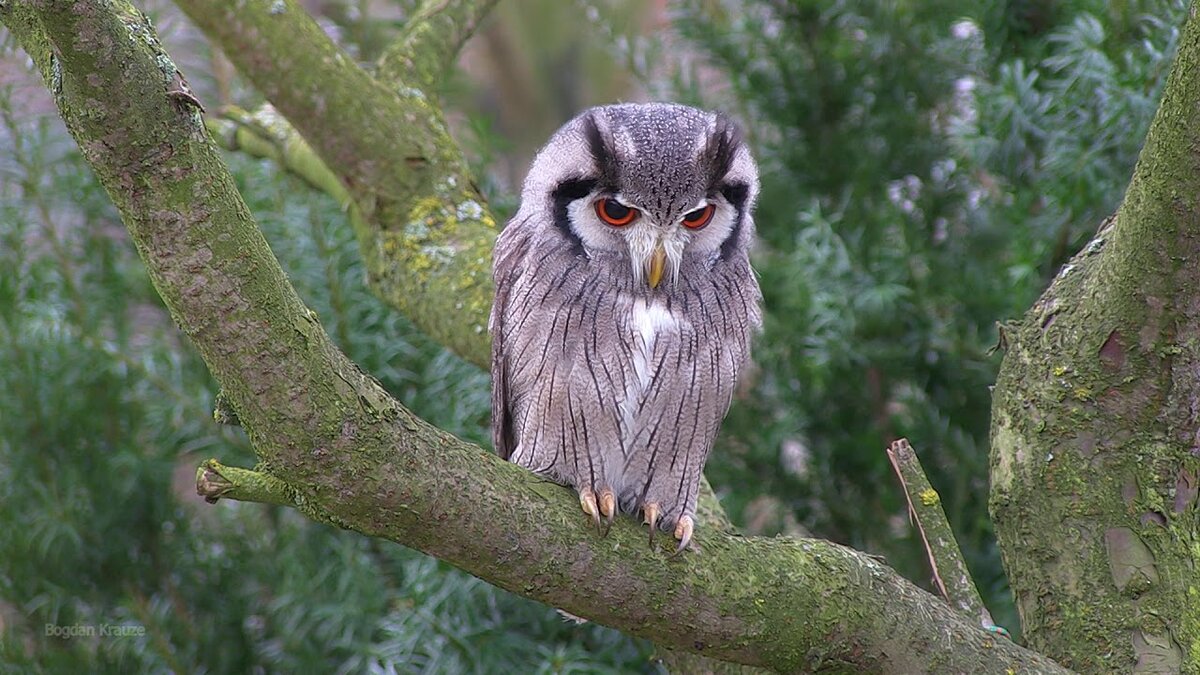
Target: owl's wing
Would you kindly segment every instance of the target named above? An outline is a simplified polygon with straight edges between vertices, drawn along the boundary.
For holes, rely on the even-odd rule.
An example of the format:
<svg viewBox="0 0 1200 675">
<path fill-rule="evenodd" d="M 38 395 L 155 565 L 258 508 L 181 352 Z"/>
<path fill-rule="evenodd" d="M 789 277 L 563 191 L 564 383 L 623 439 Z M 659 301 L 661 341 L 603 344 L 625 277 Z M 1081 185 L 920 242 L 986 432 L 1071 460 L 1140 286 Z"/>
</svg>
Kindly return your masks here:
<svg viewBox="0 0 1200 675">
<path fill-rule="evenodd" d="M 493 253 L 493 273 L 495 296 L 489 320 L 489 331 L 492 337 L 491 359 L 492 391 L 492 435 L 495 451 L 505 460 L 509 459 L 516 444 L 510 408 L 510 391 L 507 365 L 504 358 L 506 333 L 505 316 L 510 314 L 508 306 L 522 259 L 521 252 L 525 249 L 527 236 L 523 230 L 514 223 L 505 228 L 498 237 Z"/>
</svg>

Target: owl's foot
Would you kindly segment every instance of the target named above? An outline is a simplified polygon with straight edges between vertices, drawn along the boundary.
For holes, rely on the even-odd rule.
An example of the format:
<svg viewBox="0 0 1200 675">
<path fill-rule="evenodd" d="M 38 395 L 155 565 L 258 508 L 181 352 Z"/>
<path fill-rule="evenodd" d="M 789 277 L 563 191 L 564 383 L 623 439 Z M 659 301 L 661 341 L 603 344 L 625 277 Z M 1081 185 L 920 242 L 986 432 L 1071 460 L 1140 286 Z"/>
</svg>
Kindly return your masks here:
<svg viewBox="0 0 1200 675">
<path fill-rule="evenodd" d="M 579 497 L 582 510 L 591 518 L 598 531 L 601 529 L 600 511 L 597 501 L 595 492 L 590 488 L 586 487 L 579 490 Z"/>
<path fill-rule="evenodd" d="M 678 520 L 674 530 L 674 537 L 679 540 L 679 545 L 673 555 L 677 555 L 689 546 L 692 538 L 694 527 L 694 522 L 692 517 L 688 515 L 683 515 Z"/>
<path fill-rule="evenodd" d="M 607 535 L 617 513 L 617 508 L 615 495 L 613 491 L 609 489 L 602 489 L 599 496 L 598 505 L 600 513 L 604 523 L 602 534 Z"/>
<path fill-rule="evenodd" d="M 687 514 L 679 518 L 674 529 L 674 537 L 680 541 L 673 556 L 677 555 L 689 546 L 694 532 L 694 519 Z M 649 526 L 649 544 L 653 549 L 655 539 L 655 535 L 658 528 L 661 515 L 661 506 L 656 502 L 648 502 L 642 508 L 645 524 Z"/>
<path fill-rule="evenodd" d="M 650 502 L 643 506 L 644 523 L 649 526 L 649 546 L 653 548 L 661 510 L 658 504 L 654 502 Z"/>
<path fill-rule="evenodd" d="M 591 518 L 598 531 L 603 536 L 607 534 L 615 517 L 617 509 L 615 496 L 611 489 L 602 489 L 598 496 L 593 489 L 585 487 L 579 491 L 579 497 L 582 510 Z"/>
</svg>

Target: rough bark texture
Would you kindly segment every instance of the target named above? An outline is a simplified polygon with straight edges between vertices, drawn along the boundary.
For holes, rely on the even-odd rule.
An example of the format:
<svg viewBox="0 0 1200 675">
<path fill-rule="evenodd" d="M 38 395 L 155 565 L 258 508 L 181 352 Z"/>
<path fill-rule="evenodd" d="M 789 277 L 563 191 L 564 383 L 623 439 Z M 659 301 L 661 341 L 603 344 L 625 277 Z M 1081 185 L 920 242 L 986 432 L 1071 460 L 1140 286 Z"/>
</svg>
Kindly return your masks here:
<svg viewBox="0 0 1200 675">
<path fill-rule="evenodd" d="M 1044 295 L 1020 323 L 1004 330 L 1008 346 L 994 394 L 992 437 L 992 513 L 1027 640 L 1035 648 L 1078 670 L 1089 672 L 1200 672 L 1200 518 L 1197 506 L 1200 468 L 1200 108 L 1200 24 L 1193 6 L 1163 98 L 1122 205 L 1085 250 L 1065 266 Z"/>
<path fill-rule="evenodd" d="M 883 672 L 1060 672 L 1054 663 L 979 630 L 971 621 L 864 554 L 817 540 L 744 538 L 709 527 L 697 533 L 698 552 L 674 558 L 646 546 L 643 531 L 627 519 L 620 519 L 606 539 L 599 539 L 585 524 L 570 493 L 428 425 L 408 412 L 340 353 L 291 288 L 233 186 L 181 77 L 141 16 L 125 2 L 48 0 L 34 5 L 0 5 L 0 16 L 38 64 L 71 132 L 120 211 L 159 292 L 175 318 L 209 365 L 263 461 L 257 470 L 226 471 L 210 463 L 200 477 L 219 493 L 291 504 L 314 519 L 393 540 L 442 558 L 494 584 L 671 647 L 779 670 L 867 670 Z"/>
<path fill-rule="evenodd" d="M 487 15 L 498 0 L 457 0 L 453 2 L 425 2 L 410 19 L 402 37 L 388 48 L 380 59 L 376 76 L 386 82 L 410 82 L 426 92 L 434 90 L 439 81 L 454 64 L 463 45 L 475 30 L 480 20 Z"/>
</svg>

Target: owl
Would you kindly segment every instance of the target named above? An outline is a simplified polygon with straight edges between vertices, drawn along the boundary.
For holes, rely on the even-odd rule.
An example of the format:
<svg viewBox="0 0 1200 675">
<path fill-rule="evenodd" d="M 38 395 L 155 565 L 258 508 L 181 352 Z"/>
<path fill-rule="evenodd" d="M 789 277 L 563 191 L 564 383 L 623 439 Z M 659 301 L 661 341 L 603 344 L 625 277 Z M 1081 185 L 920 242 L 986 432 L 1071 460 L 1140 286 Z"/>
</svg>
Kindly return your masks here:
<svg viewBox="0 0 1200 675">
<path fill-rule="evenodd" d="M 691 542 L 701 473 L 749 356 L 751 337 L 761 324 L 761 293 L 747 256 L 754 236 L 752 212 L 758 190 L 757 168 L 734 123 L 723 115 L 674 104 L 652 103 L 593 107 L 562 126 L 535 157 L 523 187 L 519 210 L 498 237 L 492 262 L 496 293 L 490 318 L 493 434 L 496 451 L 504 458 L 577 491 L 582 509 L 603 533 L 619 511 L 641 517 L 649 527 L 651 547 L 657 530 L 672 532 L 682 552 Z"/>
</svg>

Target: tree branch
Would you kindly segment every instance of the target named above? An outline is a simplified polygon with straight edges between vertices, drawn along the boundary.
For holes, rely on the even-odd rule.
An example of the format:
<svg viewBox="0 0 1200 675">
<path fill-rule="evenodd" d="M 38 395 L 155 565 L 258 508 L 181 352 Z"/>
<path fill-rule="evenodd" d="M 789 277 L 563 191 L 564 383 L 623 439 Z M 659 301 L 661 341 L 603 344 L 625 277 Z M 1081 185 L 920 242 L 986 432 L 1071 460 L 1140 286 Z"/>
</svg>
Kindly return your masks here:
<svg viewBox="0 0 1200 675">
<path fill-rule="evenodd" d="M 406 22 L 402 35 L 381 56 L 377 65 L 376 77 L 384 82 L 402 85 L 409 82 L 427 93 L 435 91 L 438 83 L 452 69 L 462 47 L 498 0 L 434 0 L 423 4 Z"/>
<path fill-rule="evenodd" d="M 297 506 L 297 493 L 284 482 L 266 473 L 222 465 L 215 460 L 207 460 L 196 472 L 197 493 L 210 503 L 214 503 L 221 498 L 285 506 Z"/>
<path fill-rule="evenodd" d="M 36 7 L 8 5 L 0 14 L 43 71 L 69 129 L 119 209 L 163 299 L 224 388 L 263 462 L 261 469 L 294 490 L 296 507 L 311 517 L 416 547 L 500 586 L 661 643 L 733 661 L 785 670 L 855 668 L 907 673 L 932 671 L 1003 672 L 1007 669 L 1061 672 L 1050 661 L 979 631 L 950 608 L 865 555 L 822 541 L 743 538 L 709 530 L 698 533 L 699 553 L 674 558 L 646 547 L 641 529 L 621 518 L 606 539 L 595 538 L 565 488 L 547 483 L 481 449 L 463 443 L 411 415 L 335 349 L 313 315 L 300 303 L 241 201 L 192 103 L 178 95 L 181 79 L 142 17 L 125 2 L 106 0 L 47 0 Z"/>
<path fill-rule="evenodd" d="M 294 128 L 267 103 L 252 112 L 233 106 L 228 106 L 221 111 L 221 118 L 206 118 L 206 127 L 225 150 L 241 152 L 254 157 L 272 160 L 281 168 L 304 181 L 313 188 L 328 195 L 349 212 L 352 221 L 363 219 L 356 204 L 340 178 L 329 169 Z"/>
<path fill-rule="evenodd" d="M 886 451 L 891 464 L 904 490 L 910 513 L 923 540 L 930 563 L 935 585 L 945 600 L 968 616 L 979 621 L 980 626 L 986 629 L 996 628 L 970 574 L 941 504 L 940 496 L 932 487 L 921 466 L 915 451 L 905 438 L 892 443 Z"/>
</svg>

